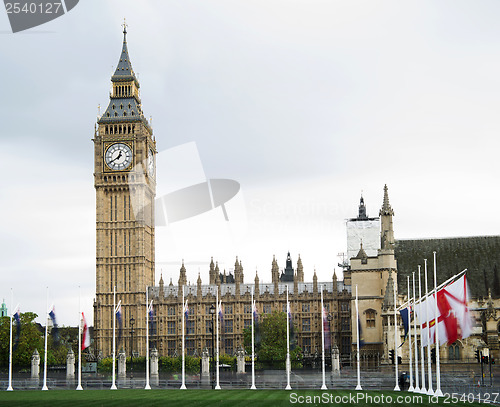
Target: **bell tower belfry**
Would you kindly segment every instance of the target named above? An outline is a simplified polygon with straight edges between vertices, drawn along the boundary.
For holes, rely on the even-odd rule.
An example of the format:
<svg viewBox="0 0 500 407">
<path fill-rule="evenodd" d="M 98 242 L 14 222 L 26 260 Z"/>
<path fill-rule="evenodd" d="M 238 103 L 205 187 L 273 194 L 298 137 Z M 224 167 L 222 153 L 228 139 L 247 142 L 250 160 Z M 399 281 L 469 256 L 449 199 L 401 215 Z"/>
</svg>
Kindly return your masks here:
<svg viewBox="0 0 500 407">
<path fill-rule="evenodd" d="M 129 357 L 131 351 L 145 354 L 146 323 L 141 316 L 145 314 L 145 291 L 147 286 L 153 286 L 155 281 L 155 254 L 154 201 L 156 192 L 155 169 L 156 144 L 150 124 L 143 114 L 139 90 L 140 86 L 129 57 L 126 37 L 127 31 L 124 23 L 122 52 L 111 81 L 112 86 L 109 104 L 103 115 L 98 119 L 94 137 L 94 182 L 96 193 L 96 295 L 94 305 L 94 335 L 97 351 L 104 357 L 112 354 L 113 303 L 113 292 L 116 288 L 116 301 L 121 301 L 123 336 L 117 350 L 123 347 Z M 133 325 L 135 342 L 130 342 L 130 332 Z"/>
</svg>

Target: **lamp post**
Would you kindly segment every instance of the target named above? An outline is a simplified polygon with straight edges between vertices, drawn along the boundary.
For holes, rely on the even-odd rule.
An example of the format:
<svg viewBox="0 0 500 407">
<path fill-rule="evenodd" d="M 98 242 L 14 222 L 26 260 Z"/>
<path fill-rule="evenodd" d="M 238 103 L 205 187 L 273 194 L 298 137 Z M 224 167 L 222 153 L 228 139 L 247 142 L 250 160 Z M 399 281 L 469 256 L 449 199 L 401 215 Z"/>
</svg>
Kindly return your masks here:
<svg viewBox="0 0 500 407">
<path fill-rule="evenodd" d="M 130 358 L 131 366 L 131 379 L 133 379 L 133 342 L 134 326 L 135 320 L 132 316 L 129 321 L 130 325 L 130 336 L 131 334 L 130 343 L 130 350 L 131 360 Z"/>
<path fill-rule="evenodd" d="M 211 376 L 212 388 L 214 388 L 215 387 L 214 382 L 214 372 L 215 368 L 214 357 L 214 330 L 215 332 L 214 325 L 214 317 L 216 313 L 216 309 L 213 303 L 210 307 L 209 311 L 212 317 L 211 323 L 212 341 L 212 363 Z"/>
</svg>

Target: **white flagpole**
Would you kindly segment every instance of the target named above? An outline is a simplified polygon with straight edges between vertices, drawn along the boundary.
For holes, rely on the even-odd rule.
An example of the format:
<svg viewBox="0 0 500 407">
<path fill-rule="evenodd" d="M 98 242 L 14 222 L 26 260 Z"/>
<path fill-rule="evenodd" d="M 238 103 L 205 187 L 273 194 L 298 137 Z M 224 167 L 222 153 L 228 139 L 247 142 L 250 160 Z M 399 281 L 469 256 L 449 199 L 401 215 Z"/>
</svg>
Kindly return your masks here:
<svg viewBox="0 0 500 407">
<path fill-rule="evenodd" d="M 78 384 L 76 390 L 83 390 L 81 383 L 81 340 L 82 328 L 81 307 L 81 290 L 79 285 L 79 311 L 78 313 L 79 317 L 78 322 L 79 320 L 78 339 Z"/>
<path fill-rule="evenodd" d="M 439 290 L 444 287 L 448 285 L 450 283 L 455 280 L 456 281 L 462 274 L 466 273 L 467 269 L 463 270 L 457 274 L 451 277 L 447 280 L 439 285 L 436 290 Z M 434 287 L 428 294 L 429 295 L 424 296 L 421 300 L 423 300 L 427 299 L 427 297 L 433 296 L 435 291 Z M 410 302 L 411 301 L 406 301 L 406 302 L 399 306 L 397 310 L 400 310 L 406 307 Z"/>
<path fill-rule="evenodd" d="M 413 292 L 413 308 L 414 312 L 413 316 L 414 320 L 414 343 L 415 365 L 415 378 L 416 384 L 414 390 L 416 393 L 420 393 L 419 379 L 418 358 L 417 335 L 416 312 L 416 295 L 415 278 L 415 274 L 416 273 L 412 272 Z"/>
<path fill-rule="evenodd" d="M 254 314 L 255 308 L 254 297 L 254 293 L 253 289 L 251 294 L 252 314 L 252 382 L 251 389 L 256 389 L 255 382 L 255 366 L 254 362 L 255 358 L 254 351 L 254 334 L 255 336 L 254 329 Z"/>
<path fill-rule="evenodd" d="M 432 380 L 431 356 L 430 332 L 430 322 L 428 304 L 429 300 L 426 300 L 426 304 L 427 336 L 428 339 L 427 344 L 427 353 L 428 375 L 428 386 L 427 395 L 434 395 Z M 428 294 L 427 269 L 427 259 L 424 259 L 424 274 L 425 278 L 426 298 Z"/>
<path fill-rule="evenodd" d="M 325 347 L 324 326 L 324 312 L 323 291 L 324 287 L 322 284 L 321 289 L 321 316 L 322 338 L 322 383 L 321 390 L 327 390 L 327 388 L 325 380 Z"/>
<path fill-rule="evenodd" d="M 409 333 L 408 337 L 409 341 L 409 365 L 410 381 L 410 385 L 408 389 L 408 391 L 412 392 L 415 390 L 413 384 L 413 373 L 412 356 L 413 358 L 412 351 L 412 343 L 411 322 L 411 311 L 412 313 L 411 301 L 409 305 L 408 318 L 408 327 Z M 407 277 L 408 295 L 409 300 L 410 298 L 410 279 L 408 275 Z"/>
<path fill-rule="evenodd" d="M 420 390 L 420 394 L 427 394 L 425 382 L 425 361 L 424 356 L 423 337 L 422 326 L 425 321 L 420 321 L 420 338 L 421 360 L 421 372 L 422 384 Z M 422 266 L 418 265 L 419 283 L 419 306 L 421 315 L 423 314 L 422 303 L 421 280 L 421 267 Z"/>
<path fill-rule="evenodd" d="M 395 322 L 394 326 L 395 346 L 395 352 L 394 356 L 395 360 L 395 386 L 394 391 L 400 391 L 400 388 L 398 382 L 398 333 L 397 314 L 396 307 L 397 309 L 397 304 L 396 287 L 397 289 L 396 281 L 394 281 L 394 318 Z"/>
<path fill-rule="evenodd" d="M 44 358 L 44 375 L 42 391 L 44 391 L 48 390 L 47 383 L 47 346 L 48 326 L 49 317 L 48 312 L 48 298 L 49 292 L 47 286 L 46 290 L 47 294 L 46 301 L 46 316 L 45 337 Z"/>
<path fill-rule="evenodd" d="M 215 388 L 216 390 L 220 390 L 221 388 L 219 382 L 219 313 L 221 309 L 221 305 L 219 302 L 218 292 L 218 288 L 217 286 L 216 293 L 216 308 L 217 312 L 216 325 L 216 384 Z"/>
<path fill-rule="evenodd" d="M 13 291 L 11 287 L 11 302 L 10 323 L 10 332 L 9 353 L 9 382 L 8 386 L 7 391 L 13 391 L 12 382 L 12 337 L 13 325 L 12 327 L 13 321 L 13 313 L 14 309 L 12 308 L 13 304 Z"/>
<path fill-rule="evenodd" d="M 145 390 L 149 390 L 151 389 L 149 381 L 149 366 L 150 368 L 149 361 L 149 309 L 148 288 L 146 285 L 146 379 Z"/>
<path fill-rule="evenodd" d="M 287 390 L 291 390 L 290 381 L 290 365 L 289 344 L 289 326 L 288 313 L 289 309 L 288 294 L 288 284 L 286 287 L 287 308 L 287 313 L 286 317 L 287 325 L 286 323 L 287 329 L 287 349 L 286 364 L 287 380 L 287 384 L 285 388 Z"/>
<path fill-rule="evenodd" d="M 185 380 L 185 310 L 186 312 L 185 305 L 184 286 L 182 286 L 182 339 L 182 383 L 180 389 L 186 389 Z"/>
<path fill-rule="evenodd" d="M 436 388 L 435 395 L 439 397 L 444 396 L 441 390 L 440 365 L 440 352 L 439 335 L 438 318 L 439 312 L 438 314 L 437 291 L 437 284 L 436 255 L 436 251 L 433 252 L 434 268 L 434 279 L 435 301 L 435 321 L 436 343 L 436 384 Z"/>
<path fill-rule="evenodd" d="M 117 389 L 116 382 L 115 363 L 116 357 L 116 339 L 115 335 L 116 325 L 116 286 L 114 286 L 113 289 L 113 337 L 112 366 L 112 384 L 110 389 L 112 390 L 116 390 Z"/>
<path fill-rule="evenodd" d="M 356 390 L 362 390 L 362 388 L 360 382 L 360 353 L 359 334 L 360 336 L 359 327 L 360 323 L 359 319 L 358 298 L 358 288 L 356 284 L 355 289 L 355 299 L 356 321 L 356 329 L 357 335 L 356 333 L 357 340 L 356 338 L 357 346 L 357 385 L 355 389 Z"/>
</svg>

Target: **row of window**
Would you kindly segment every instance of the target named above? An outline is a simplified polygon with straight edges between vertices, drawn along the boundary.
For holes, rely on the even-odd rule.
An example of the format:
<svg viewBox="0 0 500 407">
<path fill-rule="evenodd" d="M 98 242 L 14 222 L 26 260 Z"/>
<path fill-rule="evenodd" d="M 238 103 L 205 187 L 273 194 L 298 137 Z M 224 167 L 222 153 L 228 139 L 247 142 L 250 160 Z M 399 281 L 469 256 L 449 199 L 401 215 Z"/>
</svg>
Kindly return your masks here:
<svg viewBox="0 0 500 407">
<path fill-rule="evenodd" d="M 105 128 L 105 134 L 134 134 L 135 132 L 135 124 L 119 124 L 117 125 L 106 125 Z M 108 112 L 108 116 L 109 118 L 109 114 Z"/>
<path fill-rule="evenodd" d="M 132 93 L 132 86 L 130 85 L 115 85 L 114 88 L 114 96 L 117 97 L 129 97 L 133 96 Z"/>
</svg>

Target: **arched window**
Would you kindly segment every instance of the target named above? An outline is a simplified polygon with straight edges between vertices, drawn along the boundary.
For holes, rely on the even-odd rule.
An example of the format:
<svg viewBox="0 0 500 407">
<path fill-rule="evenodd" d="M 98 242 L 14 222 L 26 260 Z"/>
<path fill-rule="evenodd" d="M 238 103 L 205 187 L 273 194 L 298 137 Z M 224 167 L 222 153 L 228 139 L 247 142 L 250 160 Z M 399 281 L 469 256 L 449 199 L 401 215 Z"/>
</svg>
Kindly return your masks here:
<svg viewBox="0 0 500 407">
<path fill-rule="evenodd" d="M 449 360 L 460 360 L 461 358 L 460 345 L 456 342 L 449 346 L 448 351 L 449 352 L 448 357 Z"/>
</svg>

